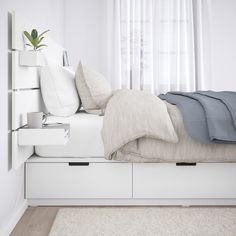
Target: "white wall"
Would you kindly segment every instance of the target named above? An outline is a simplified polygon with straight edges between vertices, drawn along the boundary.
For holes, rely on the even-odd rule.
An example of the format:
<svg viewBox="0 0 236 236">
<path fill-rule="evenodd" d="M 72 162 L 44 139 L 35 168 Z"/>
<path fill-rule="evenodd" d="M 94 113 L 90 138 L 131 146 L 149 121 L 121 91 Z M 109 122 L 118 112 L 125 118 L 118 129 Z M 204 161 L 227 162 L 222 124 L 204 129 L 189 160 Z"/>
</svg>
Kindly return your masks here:
<svg viewBox="0 0 236 236">
<path fill-rule="evenodd" d="M 0 39 L 0 236 L 4 235 L 4 231 L 13 218 L 15 213 L 24 205 L 24 169 L 22 167 L 17 170 L 12 170 L 10 160 L 11 156 L 8 153 L 8 143 L 7 136 L 9 136 L 8 131 L 8 122 L 10 122 L 10 115 L 8 118 L 8 112 L 7 95 L 11 96 L 11 92 L 8 93 L 8 81 L 10 78 L 8 70 L 8 54 L 11 50 L 8 50 L 8 12 L 15 11 L 37 25 L 42 29 L 51 29 L 50 36 L 62 43 L 64 40 L 64 0 L 41 0 L 38 2 L 27 0 L 0 0 L 0 30 L 1 28 Z"/>
<path fill-rule="evenodd" d="M 69 58 L 70 64 L 76 68 L 80 59 L 82 62 L 105 74 L 106 70 L 106 28 L 105 30 L 106 24 L 105 20 L 106 8 L 106 0 L 70 0 L 65 2 L 65 46 L 68 51 Z"/>
<path fill-rule="evenodd" d="M 219 90 L 232 90 L 236 91 L 236 0 L 211 0 L 211 63 L 212 89 Z"/>
</svg>

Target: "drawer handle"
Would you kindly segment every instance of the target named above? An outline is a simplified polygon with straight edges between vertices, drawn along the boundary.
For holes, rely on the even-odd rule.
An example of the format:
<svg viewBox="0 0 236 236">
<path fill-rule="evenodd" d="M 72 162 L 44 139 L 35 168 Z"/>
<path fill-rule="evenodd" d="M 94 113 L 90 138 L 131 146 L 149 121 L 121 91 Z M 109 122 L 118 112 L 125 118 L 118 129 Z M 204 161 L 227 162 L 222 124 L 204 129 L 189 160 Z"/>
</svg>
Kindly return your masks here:
<svg viewBox="0 0 236 236">
<path fill-rule="evenodd" d="M 68 165 L 71 166 L 89 166 L 89 162 L 69 162 Z"/>
<path fill-rule="evenodd" d="M 180 162 L 181 163 L 176 163 L 176 166 L 196 166 L 197 164 L 196 163 L 192 163 Z"/>
</svg>

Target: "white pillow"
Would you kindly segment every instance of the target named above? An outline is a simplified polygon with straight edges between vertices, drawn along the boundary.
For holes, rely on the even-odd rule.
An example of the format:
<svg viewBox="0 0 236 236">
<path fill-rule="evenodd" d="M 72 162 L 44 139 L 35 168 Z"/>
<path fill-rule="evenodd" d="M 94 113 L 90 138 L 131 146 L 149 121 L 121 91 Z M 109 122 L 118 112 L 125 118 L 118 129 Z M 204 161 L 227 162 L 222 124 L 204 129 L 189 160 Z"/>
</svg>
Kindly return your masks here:
<svg viewBox="0 0 236 236">
<path fill-rule="evenodd" d="M 112 94 L 112 91 L 110 86 L 106 78 L 101 74 L 87 67 L 83 66 L 82 66 L 81 62 L 80 62 L 76 72 L 76 84 L 82 103 L 83 107 L 87 112 L 95 114 L 100 114 L 101 110 L 105 108 L 108 101 Z"/>
<path fill-rule="evenodd" d="M 46 107 L 49 113 L 56 116 L 70 116 L 76 113 L 80 106 L 80 100 L 76 89 L 75 82 L 75 73 L 67 68 L 51 63 L 47 63 L 49 64 L 41 68 L 41 74 L 40 79 L 42 96 Z"/>
</svg>

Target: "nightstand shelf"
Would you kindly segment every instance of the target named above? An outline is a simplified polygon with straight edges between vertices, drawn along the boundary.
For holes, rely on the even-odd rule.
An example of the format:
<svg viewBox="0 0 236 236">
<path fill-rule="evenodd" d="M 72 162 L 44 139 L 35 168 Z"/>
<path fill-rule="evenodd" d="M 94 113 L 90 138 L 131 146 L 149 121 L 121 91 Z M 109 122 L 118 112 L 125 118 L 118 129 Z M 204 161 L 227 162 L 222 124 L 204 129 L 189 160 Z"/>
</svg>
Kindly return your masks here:
<svg viewBox="0 0 236 236">
<path fill-rule="evenodd" d="M 47 145 L 64 145 L 68 142 L 69 138 L 70 125 L 68 124 L 49 124 L 40 129 L 36 129 L 25 127 L 18 130 L 18 145 L 23 146 Z"/>
<path fill-rule="evenodd" d="M 19 64 L 20 66 L 33 67 L 40 67 L 45 65 L 44 61 L 44 57 L 41 51 L 35 51 L 31 50 L 33 51 L 20 51 L 19 56 Z"/>
</svg>

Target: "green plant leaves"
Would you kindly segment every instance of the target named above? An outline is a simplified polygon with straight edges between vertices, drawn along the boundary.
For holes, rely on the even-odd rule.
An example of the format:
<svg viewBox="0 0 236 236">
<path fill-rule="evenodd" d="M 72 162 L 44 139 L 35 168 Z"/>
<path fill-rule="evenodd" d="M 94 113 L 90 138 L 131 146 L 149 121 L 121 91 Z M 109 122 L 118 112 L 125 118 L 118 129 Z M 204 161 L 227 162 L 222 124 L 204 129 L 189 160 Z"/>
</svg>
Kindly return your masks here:
<svg viewBox="0 0 236 236">
<path fill-rule="evenodd" d="M 38 33 L 36 29 L 33 29 L 31 33 L 31 37 L 34 39 L 37 39 L 38 35 Z"/>
<path fill-rule="evenodd" d="M 44 44 L 43 44 L 36 46 L 36 49 L 38 49 L 42 47 L 46 47 L 48 45 Z"/>
<path fill-rule="evenodd" d="M 24 34 L 31 43 L 33 39 L 30 34 L 26 31 L 24 31 Z"/>
<path fill-rule="evenodd" d="M 26 45 L 32 47 L 34 47 L 32 45 L 27 43 Z"/>
<path fill-rule="evenodd" d="M 46 33 L 50 31 L 51 30 L 47 30 L 43 32 L 38 36 L 39 38 Z"/>
<path fill-rule="evenodd" d="M 41 42 L 44 38 L 45 37 L 41 37 L 38 42 L 39 45 Z"/>
<path fill-rule="evenodd" d="M 41 36 L 43 35 L 49 31 L 50 30 L 47 30 L 38 35 L 38 31 L 35 29 L 34 28 L 31 32 L 31 35 L 29 32 L 25 31 L 23 32 L 24 34 L 31 44 L 26 43 L 28 44 L 25 45 L 33 47 L 34 50 L 36 50 L 42 47 L 48 46 L 45 44 L 40 44 L 44 38 L 44 37 Z"/>
</svg>

